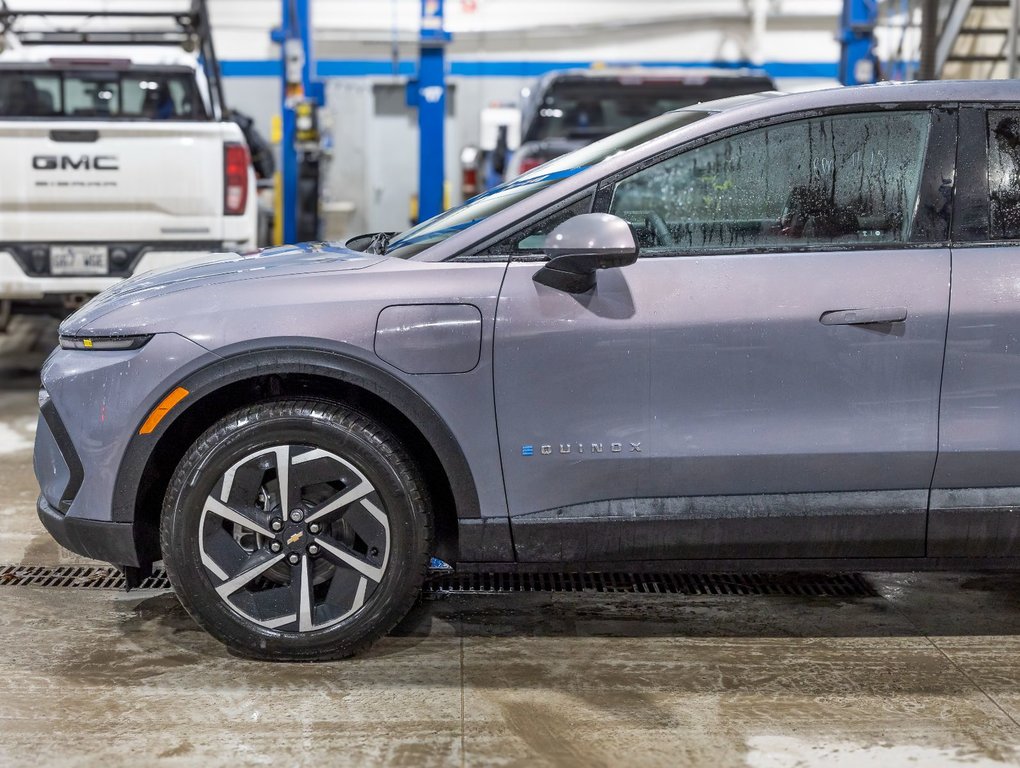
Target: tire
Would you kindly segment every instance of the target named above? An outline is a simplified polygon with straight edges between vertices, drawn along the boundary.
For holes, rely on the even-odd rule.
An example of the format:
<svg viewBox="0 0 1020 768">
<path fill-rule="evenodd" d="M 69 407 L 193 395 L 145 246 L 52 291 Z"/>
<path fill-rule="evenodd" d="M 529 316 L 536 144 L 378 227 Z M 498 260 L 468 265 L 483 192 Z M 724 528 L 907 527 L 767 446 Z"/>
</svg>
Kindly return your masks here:
<svg viewBox="0 0 1020 768">
<path fill-rule="evenodd" d="M 238 655 L 262 660 L 307 661 L 338 659 L 360 653 L 393 628 L 408 612 L 419 595 L 429 560 L 432 525 L 426 490 L 417 467 L 397 439 L 370 417 L 340 405 L 310 400 L 286 400 L 259 404 L 236 411 L 209 428 L 187 451 L 174 473 L 165 496 L 160 533 L 164 564 L 179 599 L 195 621 Z"/>
</svg>

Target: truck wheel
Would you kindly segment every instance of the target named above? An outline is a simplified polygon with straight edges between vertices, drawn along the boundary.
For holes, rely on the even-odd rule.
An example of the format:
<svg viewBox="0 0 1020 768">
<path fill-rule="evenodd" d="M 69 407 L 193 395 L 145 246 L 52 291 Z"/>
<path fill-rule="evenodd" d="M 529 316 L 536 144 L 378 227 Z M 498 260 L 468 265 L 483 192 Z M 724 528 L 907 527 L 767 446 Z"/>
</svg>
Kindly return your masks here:
<svg viewBox="0 0 1020 768">
<path fill-rule="evenodd" d="M 370 417 L 341 406 L 306 399 L 263 403 L 237 411 L 216 423 L 191 446 L 176 469 L 165 498 L 161 522 L 161 545 L 167 572 L 181 602 L 199 624 L 236 653 L 257 659 L 299 661 L 335 659 L 357 654 L 394 627 L 416 601 L 428 565 L 432 526 L 426 491 L 417 468 L 395 437 Z"/>
</svg>

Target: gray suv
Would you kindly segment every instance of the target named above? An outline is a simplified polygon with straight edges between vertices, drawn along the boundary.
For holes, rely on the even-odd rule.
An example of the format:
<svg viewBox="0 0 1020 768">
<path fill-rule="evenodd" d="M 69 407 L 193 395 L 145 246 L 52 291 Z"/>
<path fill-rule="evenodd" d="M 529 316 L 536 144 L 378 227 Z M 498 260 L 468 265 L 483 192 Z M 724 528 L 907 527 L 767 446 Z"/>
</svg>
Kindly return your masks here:
<svg viewBox="0 0 1020 768">
<path fill-rule="evenodd" d="M 358 238 L 347 246 L 301 245 L 135 277 L 99 296 L 62 325 L 60 349 L 44 364 L 36 458 L 41 520 L 64 547 L 121 566 L 135 582 L 161 558 L 183 604 L 201 625 L 241 654 L 272 659 L 331 659 L 355 653 L 392 628 L 415 601 L 433 553 L 463 569 L 845 569 L 1016 568 L 1020 538 L 1020 82 L 939 82 L 738 97 L 667 113 L 567 155 L 396 237 Z"/>
</svg>

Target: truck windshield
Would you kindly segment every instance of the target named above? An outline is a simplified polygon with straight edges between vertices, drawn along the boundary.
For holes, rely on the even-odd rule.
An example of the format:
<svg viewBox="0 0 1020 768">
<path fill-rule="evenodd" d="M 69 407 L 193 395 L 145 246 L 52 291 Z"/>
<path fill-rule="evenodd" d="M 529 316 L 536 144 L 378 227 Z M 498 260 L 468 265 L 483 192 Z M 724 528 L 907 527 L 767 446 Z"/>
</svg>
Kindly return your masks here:
<svg viewBox="0 0 1020 768">
<path fill-rule="evenodd" d="M 475 197 L 461 205 L 432 218 L 393 238 L 386 248 L 386 253 L 400 258 L 408 258 L 522 200 L 609 157 L 707 117 L 711 112 L 690 110 L 665 114 L 635 126 L 551 161 L 513 180 Z"/>
<path fill-rule="evenodd" d="M 702 102 L 771 89 L 773 84 L 767 78 L 757 77 L 716 79 L 692 77 L 673 79 L 655 78 L 643 79 L 638 76 L 633 78 L 606 79 L 598 78 L 554 83 L 545 94 L 526 130 L 524 141 L 539 141 L 555 138 L 590 141 L 606 136 L 668 111 L 682 108 Z"/>
<path fill-rule="evenodd" d="M 206 113 L 197 89 L 194 74 L 185 69 L 178 72 L 161 70 L 69 69 L 15 69 L 1 68 L 0 73 L 0 118 L 48 118 L 185 120 L 205 119 Z"/>
</svg>

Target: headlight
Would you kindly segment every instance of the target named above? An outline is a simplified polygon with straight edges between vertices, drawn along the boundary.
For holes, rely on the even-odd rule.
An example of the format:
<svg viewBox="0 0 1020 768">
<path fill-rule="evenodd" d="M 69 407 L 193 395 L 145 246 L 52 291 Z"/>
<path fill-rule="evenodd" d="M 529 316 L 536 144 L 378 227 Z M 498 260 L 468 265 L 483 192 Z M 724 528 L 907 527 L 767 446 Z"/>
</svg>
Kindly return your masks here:
<svg viewBox="0 0 1020 768">
<path fill-rule="evenodd" d="M 119 351 L 140 349 L 152 338 L 152 334 L 146 335 L 107 337 L 81 337 L 61 336 L 59 340 L 61 348 L 65 349 L 95 351 Z"/>
</svg>

